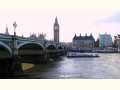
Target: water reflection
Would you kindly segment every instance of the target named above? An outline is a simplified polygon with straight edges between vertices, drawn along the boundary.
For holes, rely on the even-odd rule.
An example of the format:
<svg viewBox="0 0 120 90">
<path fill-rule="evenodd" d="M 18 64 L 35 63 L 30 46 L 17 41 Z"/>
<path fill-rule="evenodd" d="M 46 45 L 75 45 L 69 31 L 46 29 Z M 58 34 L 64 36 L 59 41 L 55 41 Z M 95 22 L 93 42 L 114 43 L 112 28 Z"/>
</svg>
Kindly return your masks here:
<svg viewBox="0 0 120 90">
<path fill-rule="evenodd" d="M 56 59 L 56 61 L 49 64 L 40 64 L 36 65 L 33 69 L 27 71 L 24 73 L 31 76 L 27 77 L 23 77 L 26 78 L 44 78 L 42 79 L 49 78 L 66 78 L 77 79 L 75 78 L 80 79 L 84 78 L 87 79 L 92 79 L 101 78 L 99 79 L 106 78 L 104 79 L 113 78 L 120 78 L 120 54 L 100 54 L 100 57 L 98 58 L 72 58 L 62 57 L 62 59 L 57 61 Z"/>
</svg>

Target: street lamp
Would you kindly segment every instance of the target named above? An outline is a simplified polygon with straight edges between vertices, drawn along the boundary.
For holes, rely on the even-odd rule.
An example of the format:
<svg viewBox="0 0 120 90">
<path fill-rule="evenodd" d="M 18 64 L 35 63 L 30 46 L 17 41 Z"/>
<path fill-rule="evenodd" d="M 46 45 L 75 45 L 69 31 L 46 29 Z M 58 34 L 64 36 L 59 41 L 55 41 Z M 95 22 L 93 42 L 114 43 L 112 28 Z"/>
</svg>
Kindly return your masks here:
<svg viewBox="0 0 120 90">
<path fill-rule="evenodd" d="M 14 36 L 16 36 L 16 31 L 15 31 L 17 26 L 16 22 L 13 23 L 14 31 Z"/>
<path fill-rule="evenodd" d="M 16 46 L 17 42 L 16 44 L 16 29 L 17 25 L 15 21 L 13 24 L 14 29 L 13 42 L 13 57 L 15 57 L 17 53 Z"/>
</svg>

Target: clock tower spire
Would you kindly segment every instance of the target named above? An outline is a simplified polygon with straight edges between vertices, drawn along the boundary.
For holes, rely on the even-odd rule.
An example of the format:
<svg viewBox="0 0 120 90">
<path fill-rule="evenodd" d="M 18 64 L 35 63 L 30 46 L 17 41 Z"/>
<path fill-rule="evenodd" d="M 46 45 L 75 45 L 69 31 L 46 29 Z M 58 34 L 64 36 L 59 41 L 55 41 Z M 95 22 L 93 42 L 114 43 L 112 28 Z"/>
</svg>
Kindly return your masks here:
<svg viewBox="0 0 120 90">
<path fill-rule="evenodd" d="M 54 29 L 54 42 L 60 43 L 59 42 L 59 26 L 57 17 L 55 18 Z"/>
</svg>

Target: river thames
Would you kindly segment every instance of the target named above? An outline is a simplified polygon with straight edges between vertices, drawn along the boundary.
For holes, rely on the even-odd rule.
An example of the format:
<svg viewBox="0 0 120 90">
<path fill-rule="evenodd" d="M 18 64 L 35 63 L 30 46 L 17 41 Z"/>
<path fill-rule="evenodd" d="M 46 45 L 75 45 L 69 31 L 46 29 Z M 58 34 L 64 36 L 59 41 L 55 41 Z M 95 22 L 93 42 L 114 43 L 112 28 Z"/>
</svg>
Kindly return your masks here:
<svg viewBox="0 0 120 90">
<path fill-rule="evenodd" d="M 87 58 L 72 58 L 62 57 L 58 59 L 55 61 L 51 61 L 51 63 L 45 64 L 37 64 L 31 69 L 24 72 L 25 76 L 19 78 L 26 78 L 37 79 L 120 79 L 120 54 L 118 53 L 103 53 L 98 55 L 101 57 Z"/>
</svg>

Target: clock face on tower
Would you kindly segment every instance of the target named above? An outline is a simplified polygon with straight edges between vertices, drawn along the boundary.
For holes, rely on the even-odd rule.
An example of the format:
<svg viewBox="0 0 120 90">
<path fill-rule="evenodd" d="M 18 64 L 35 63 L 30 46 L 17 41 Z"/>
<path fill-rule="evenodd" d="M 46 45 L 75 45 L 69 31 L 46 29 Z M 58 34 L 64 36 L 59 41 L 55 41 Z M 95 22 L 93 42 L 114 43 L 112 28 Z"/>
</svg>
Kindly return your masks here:
<svg viewBox="0 0 120 90">
<path fill-rule="evenodd" d="M 54 28 L 55 30 L 59 29 L 58 26 L 55 26 Z"/>
</svg>

